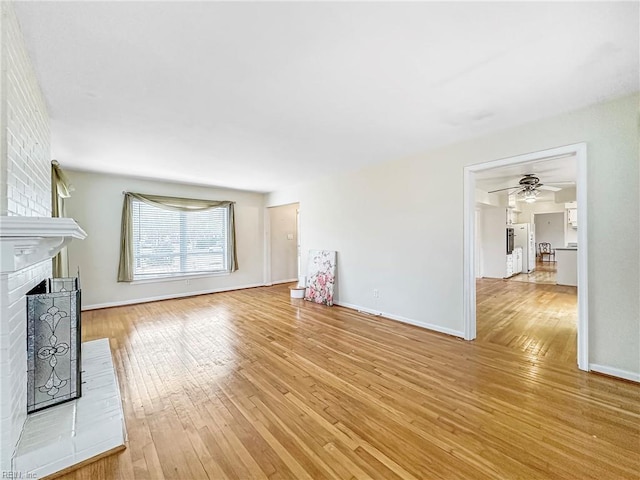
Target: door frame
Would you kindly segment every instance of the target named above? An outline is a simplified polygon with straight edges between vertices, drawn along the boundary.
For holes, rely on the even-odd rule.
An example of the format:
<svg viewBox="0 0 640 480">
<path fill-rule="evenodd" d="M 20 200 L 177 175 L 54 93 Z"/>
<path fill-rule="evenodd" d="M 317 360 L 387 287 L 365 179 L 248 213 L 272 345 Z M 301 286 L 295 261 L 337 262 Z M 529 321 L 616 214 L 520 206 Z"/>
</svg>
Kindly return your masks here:
<svg viewBox="0 0 640 480">
<path fill-rule="evenodd" d="M 476 338 L 476 290 L 475 267 L 475 233 L 476 229 L 475 214 L 476 205 L 475 196 L 475 173 L 482 171 L 507 166 L 530 163 L 553 157 L 575 155 L 577 167 L 576 187 L 578 210 L 578 249 L 577 253 L 578 275 L 577 296 L 578 300 L 577 343 L 577 363 L 580 370 L 589 371 L 589 361 L 588 348 L 589 344 L 588 311 L 588 267 L 587 184 L 587 144 L 583 142 L 515 156 L 466 166 L 464 168 L 464 266 L 463 270 L 464 284 L 463 290 L 464 318 L 464 340 L 472 340 Z"/>
<path fill-rule="evenodd" d="M 281 204 L 265 206 L 263 210 L 263 231 L 264 237 L 263 252 L 264 256 L 263 269 L 263 282 L 265 286 L 270 286 L 274 285 L 272 277 L 272 267 L 271 256 L 272 252 L 271 231 L 271 210 L 275 208 L 293 205 L 295 204 L 298 206 L 296 210 L 296 220 L 297 256 L 297 276 L 296 280 L 300 280 L 300 222 L 300 201 Z M 288 279 L 284 281 L 279 281 L 276 283 L 287 283 L 295 279 Z"/>
</svg>

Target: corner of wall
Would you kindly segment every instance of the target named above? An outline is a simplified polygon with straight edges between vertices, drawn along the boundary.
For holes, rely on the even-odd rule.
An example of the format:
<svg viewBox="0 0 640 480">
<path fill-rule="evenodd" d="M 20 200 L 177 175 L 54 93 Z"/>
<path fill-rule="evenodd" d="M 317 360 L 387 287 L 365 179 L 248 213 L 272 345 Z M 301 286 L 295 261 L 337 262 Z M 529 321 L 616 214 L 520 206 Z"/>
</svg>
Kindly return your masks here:
<svg viewBox="0 0 640 480">
<path fill-rule="evenodd" d="M 49 120 L 45 101 L 27 51 L 17 17 L 10 2 L 2 0 L 0 14 L 1 62 L 0 89 L 0 216 L 11 216 L 50 217 L 51 213 L 50 142 Z M 51 261 L 44 261 L 32 267 L 15 272 L 0 275 L 0 361 L 0 444 L 0 471 L 11 472 L 11 459 L 26 417 L 27 364 L 25 351 L 26 323 L 26 303 L 23 295 L 42 279 L 51 276 Z"/>
</svg>

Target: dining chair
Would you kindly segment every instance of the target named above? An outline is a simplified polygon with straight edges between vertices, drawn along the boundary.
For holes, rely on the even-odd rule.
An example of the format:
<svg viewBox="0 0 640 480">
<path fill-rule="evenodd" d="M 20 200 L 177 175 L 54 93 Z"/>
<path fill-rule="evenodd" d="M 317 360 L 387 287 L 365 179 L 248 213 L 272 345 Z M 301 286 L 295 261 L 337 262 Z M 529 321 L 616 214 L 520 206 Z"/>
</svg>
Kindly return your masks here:
<svg viewBox="0 0 640 480">
<path fill-rule="evenodd" d="M 555 262 L 555 249 L 553 249 L 551 243 L 545 242 L 540 242 L 538 245 L 538 251 L 541 261 L 544 261 L 545 254 L 550 262 Z"/>
</svg>

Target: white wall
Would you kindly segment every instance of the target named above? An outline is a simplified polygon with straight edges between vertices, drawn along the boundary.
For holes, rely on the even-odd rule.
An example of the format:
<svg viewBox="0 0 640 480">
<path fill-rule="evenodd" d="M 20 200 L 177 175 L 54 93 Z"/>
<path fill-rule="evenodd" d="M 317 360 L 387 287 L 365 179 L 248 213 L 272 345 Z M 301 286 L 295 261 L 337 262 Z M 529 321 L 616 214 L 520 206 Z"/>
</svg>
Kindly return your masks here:
<svg viewBox="0 0 640 480">
<path fill-rule="evenodd" d="M 21 31 L 11 3 L 0 2 L 1 35 L 0 118 L 0 216 L 50 216 L 50 140 L 47 109 L 23 41 Z M 9 473 L 11 457 L 26 418 L 27 359 L 25 350 L 26 340 L 26 303 L 24 295 L 41 280 L 51 275 L 51 262 L 47 261 L 13 273 L 0 275 L 0 471 Z"/>
<path fill-rule="evenodd" d="M 550 201 L 545 202 L 536 202 L 528 204 L 524 202 L 519 202 L 519 209 L 521 210 L 518 216 L 518 223 L 534 223 L 534 214 L 555 213 L 560 213 L 565 211 L 564 203 L 557 203 Z"/>
<path fill-rule="evenodd" d="M 483 277 L 492 278 L 504 278 L 506 275 L 506 259 L 507 255 L 506 250 L 506 209 L 503 207 L 486 207 L 481 210 L 480 234 L 482 239 Z"/>
<path fill-rule="evenodd" d="M 554 213 L 562 213 L 564 217 L 563 221 L 564 229 L 564 238 L 561 244 L 555 245 L 564 247 L 568 242 L 577 242 L 577 230 L 568 225 L 567 209 L 564 202 L 558 203 L 551 201 L 545 202 L 536 202 L 529 204 L 521 202 L 519 207 L 521 210 L 519 217 L 519 223 L 535 223 L 535 215 L 539 214 Z M 575 201 L 575 189 L 567 189 L 574 191 L 562 197 L 566 199 L 573 199 L 570 201 Z M 539 241 L 536 237 L 536 243 Z"/>
<path fill-rule="evenodd" d="M 477 206 L 474 212 L 476 229 L 475 234 L 474 244 L 475 254 L 475 265 L 474 269 L 476 278 L 482 278 L 484 274 L 484 264 L 483 247 L 482 232 L 484 224 L 483 220 L 482 209 Z"/>
<path fill-rule="evenodd" d="M 80 268 L 83 308 L 131 303 L 145 300 L 174 297 L 200 293 L 264 285 L 264 194 L 226 189 L 197 186 L 67 170 L 70 179 L 76 189 L 66 204 L 67 215 L 75 219 L 89 235 L 83 242 L 72 242 L 69 247 L 70 273 Z M 237 246 L 239 270 L 228 275 L 144 283 L 117 283 L 123 191 L 128 191 L 161 195 L 235 201 L 235 211 Z"/>
<path fill-rule="evenodd" d="M 536 243 L 550 243 L 553 248 L 566 246 L 565 239 L 565 215 L 563 211 L 558 213 L 545 213 L 535 214 L 535 221 Z"/>
<path fill-rule="evenodd" d="M 298 276 L 297 251 L 297 244 L 298 240 L 296 227 L 298 204 L 292 204 L 269 208 L 270 259 L 271 275 L 271 282 L 274 283 L 297 280 Z"/>
<path fill-rule="evenodd" d="M 268 206 L 300 201 L 303 256 L 311 248 L 336 249 L 338 253 L 339 301 L 382 312 L 445 331 L 463 332 L 463 166 L 585 141 L 588 150 L 589 296 L 590 363 L 640 374 L 639 266 L 640 262 L 640 221 L 638 123 L 638 94 L 453 145 L 415 157 L 393 161 L 348 174 L 323 179 L 272 193 L 268 198 Z M 372 288 L 380 289 L 380 299 L 373 299 Z"/>
<path fill-rule="evenodd" d="M 568 187 L 554 193 L 554 199 L 555 203 L 562 204 L 569 202 L 576 202 L 577 198 L 577 187 Z"/>
</svg>

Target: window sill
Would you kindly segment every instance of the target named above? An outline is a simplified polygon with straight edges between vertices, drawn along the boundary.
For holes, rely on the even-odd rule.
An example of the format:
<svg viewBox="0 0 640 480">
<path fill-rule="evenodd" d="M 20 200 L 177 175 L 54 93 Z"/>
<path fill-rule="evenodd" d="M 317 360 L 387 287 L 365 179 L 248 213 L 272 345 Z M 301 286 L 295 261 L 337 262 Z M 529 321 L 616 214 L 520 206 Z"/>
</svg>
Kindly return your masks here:
<svg viewBox="0 0 640 480">
<path fill-rule="evenodd" d="M 180 274 L 146 278 L 135 279 L 127 283 L 132 284 L 141 284 L 177 281 L 214 277 L 228 276 L 232 272 L 210 272 L 208 273 Z"/>
</svg>

